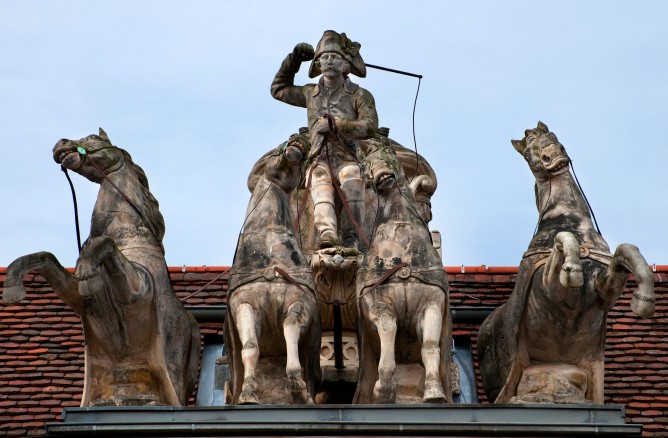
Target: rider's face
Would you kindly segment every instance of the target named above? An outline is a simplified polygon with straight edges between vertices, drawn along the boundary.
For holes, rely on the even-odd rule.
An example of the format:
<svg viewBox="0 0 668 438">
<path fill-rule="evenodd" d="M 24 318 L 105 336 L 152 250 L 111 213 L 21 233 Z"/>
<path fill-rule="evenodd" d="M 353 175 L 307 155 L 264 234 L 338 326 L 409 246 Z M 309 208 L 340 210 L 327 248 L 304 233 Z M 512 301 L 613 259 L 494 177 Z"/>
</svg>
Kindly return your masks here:
<svg viewBox="0 0 668 438">
<path fill-rule="evenodd" d="M 343 75 L 344 65 L 345 61 L 342 56 L 335 52 L 325 52 L 319 58 L 320 66 L 323 76 L 334 77 Z"/>
</svg>

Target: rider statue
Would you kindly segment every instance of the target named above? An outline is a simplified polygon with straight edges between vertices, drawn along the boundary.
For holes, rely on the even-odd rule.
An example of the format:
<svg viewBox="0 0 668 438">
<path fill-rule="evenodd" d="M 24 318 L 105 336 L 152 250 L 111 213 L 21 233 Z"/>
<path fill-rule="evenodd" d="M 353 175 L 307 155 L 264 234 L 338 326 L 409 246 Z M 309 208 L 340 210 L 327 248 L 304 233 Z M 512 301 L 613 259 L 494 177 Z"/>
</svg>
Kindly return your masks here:
<svg viewBox="0 0 668 438">
<path fill-rule="evenodd" d="M 311 163 L 307 171 L 307 182 L 310 186 L 310 194 L 314 207 L 314 222 L 318 237 L 318 247 L 322 249 L 340 245 L 344 247 L 358 249 L 358 230 L 364 217 L 365 183 L 360 165 L 363 154 L 360 150 L 360 140 L 372 138 L 378 129 L 378 118 L 372 94 L 349 80 L 350 73 L 360 77 L 366 77 L 366 67 L 359 53 L 360 44 L 347 38 L 345 34 L 327 30 L 314 50 L 310 44 L 304 43 L 297 44 L 293 50 L 284 60 L 271 85 L 272 96 L 280 101 L 293 105 L 307 108 L 308 126 L 312 148 L 308 158 Z M 322 74 L 318 84 L 294 85 L 294 78 L 302 62 L 311 60 L 309 77 L 313 78 Z M 335 185 L 338 179 L 343 197 L 341 201 L 349 206 L 348 212 L 342 213 L 341 231 L 337 226 L 337 216 L 335 208 Z"/>
</svg>

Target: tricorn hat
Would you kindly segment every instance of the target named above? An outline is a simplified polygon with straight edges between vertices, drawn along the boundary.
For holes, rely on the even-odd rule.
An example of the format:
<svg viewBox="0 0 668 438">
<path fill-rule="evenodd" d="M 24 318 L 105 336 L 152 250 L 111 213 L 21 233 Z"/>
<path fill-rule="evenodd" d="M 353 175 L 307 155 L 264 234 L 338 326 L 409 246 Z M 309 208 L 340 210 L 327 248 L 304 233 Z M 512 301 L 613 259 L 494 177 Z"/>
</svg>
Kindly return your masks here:
<svg viewBox="0 0 668 438">
<path fill-rule="evenodd" d="M 359 52 L 361 45 L 348 39 L 345 33 L 340 34 L 331 30 L 324 31 L 324 33 L 315 50 L 315 54 L 309 70 L 309 77 L 313 78 L 323 73 L 315 63 L 321 55 L 326 52 L 333 52 L 337 53 L 350 63 L 351 67 L 351 73 L 359 77 L 366 77 L 366 68 L 363 60 Z"/>
</svg>

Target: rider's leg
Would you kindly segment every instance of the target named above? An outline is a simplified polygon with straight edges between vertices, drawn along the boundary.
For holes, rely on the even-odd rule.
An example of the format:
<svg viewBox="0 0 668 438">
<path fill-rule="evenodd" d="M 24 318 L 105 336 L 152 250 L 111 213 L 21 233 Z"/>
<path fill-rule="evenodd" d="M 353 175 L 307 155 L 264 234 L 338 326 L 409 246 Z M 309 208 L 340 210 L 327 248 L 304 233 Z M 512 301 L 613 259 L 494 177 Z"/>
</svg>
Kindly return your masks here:
<svg viewBox="0 0 668 438">
<path fill-rule="evenodd" d="M 341 166 L 338 171 L 338 176 L 341 183 L 341 189 L 345 196 L 353 217 L 361 229 L 364 220 L 365 210 L 365 185 L 358 163 L 348 163 Z M 343 246 L 348 247 L 357 248 L 359 237 L 353 222 L 346 211 L 342 215 L 342 232 Z"/>
<path fill-rule="evenodd" d="M 336 212 L 334 206 L 334 188 L 332 185 L 332 179 L 325 163 L 318 163 L 312 170 L 312 183 L 310 191 L 310 195 L 314 206 L 314 223 L 318 236 L 318 244 L 320 248 L 330 247 L 336 245 L 338 237 L 337 232 Z"/>
</svg>

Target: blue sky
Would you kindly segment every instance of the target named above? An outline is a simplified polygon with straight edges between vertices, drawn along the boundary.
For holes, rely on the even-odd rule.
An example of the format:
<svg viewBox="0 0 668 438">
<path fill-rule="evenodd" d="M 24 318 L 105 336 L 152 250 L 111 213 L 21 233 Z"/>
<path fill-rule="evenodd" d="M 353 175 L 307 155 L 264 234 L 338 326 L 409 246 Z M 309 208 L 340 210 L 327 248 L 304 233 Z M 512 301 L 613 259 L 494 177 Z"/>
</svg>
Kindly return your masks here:
<svg viewBox="0 0 668 438">
<path fill-rule="evenodd" d="M 361 53 L 365 62 L 423 74 L 415 122 L 418 149 L 437 172 L 440 184 L 433 200 L 433 228 L 443 233 L 444 265 L 518 265 L 537 221 L 531 172 L 509 143 L 541 119 L 554 131 L 567 150 L 611 249 L 623 242 L 636 243 L 649 263 L 668 264 L 665 197 L 668 144 L 664 129 L 668 115 L 668 3 L 661 1 L 462 1 L 406 2 L 383 1 L 329 2 L 116 1 L 112 2 L 7 0 L 0 2 L 0 119 L 3 201 L 0 219 L 0 267 L 21 255 L 42 250 L 53 252 L 65 266 L 73 266 L 77 256 L 70 191 L 64 176 L 51 157 L 51 149 L 59 138 L 79 138 L 105 128 L 113 143 L 128 150 L 146 173 L 166 221 L 165 254 L 169 265 L 230 265 L 249 196 L 245 180 L 255 160 L 306 123 L 305 110 L 286 105 L 271 98 L 268 87 L 284 56 L 300 41 L 315 45 L 325 29 L 336 29 L 362 44 Z M 394 139 L 412 148 L 412 109 L 418 80 L 370 69 L 365 79 L 352 78 L 375 95 L 381 126 L 389 126 Z M 87 233 L 97 186 L 74 174 L 84 237 Z M 300 85 L 309 81 L 305 64 L 295 81 Z"/>
</svg>

